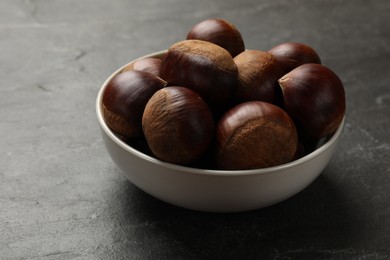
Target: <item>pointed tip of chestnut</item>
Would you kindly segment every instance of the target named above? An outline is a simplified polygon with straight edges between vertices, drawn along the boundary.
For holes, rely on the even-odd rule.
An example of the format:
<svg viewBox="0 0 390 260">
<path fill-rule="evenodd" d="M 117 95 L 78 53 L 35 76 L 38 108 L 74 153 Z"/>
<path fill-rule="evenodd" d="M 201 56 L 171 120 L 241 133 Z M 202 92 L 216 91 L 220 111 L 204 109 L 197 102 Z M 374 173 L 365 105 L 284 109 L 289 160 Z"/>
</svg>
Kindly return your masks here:
<svg viewBox="0 0 390 260">
<path fill-rule="evenodd" d="M 220 120 L 217 125 L 217 134 L 216 138 L 217 142 L 217 164 L 220 169 L 229 170 L 240 170 L 270 167 L 286 163 L 292 160 L 296 154 L 298 142 L 297 132 L 293 121 L 285 111 L 274 105 L 266 102 L 258 101 L 250 101 L 238 105 L 229 110 Z"/>
<path fill-rule="evenodd" d="M 103 115 L 108 126 L 114 131 L 126 138 L 130 138 L 142 136 L 142 128 L 141 123 L 143 111 L 146 104 L 150 97 L 158 90 L 162 88 L 166 85 L 166 82 L 160 78 L 150 73 L 142 71 L 126 71 L 116 75 L 110 80 L 105 89 L 103 94 L 102 105 Z"/>
<path fill-rule="evenodd" d="M 211 42 L 220 46 L 225 49 L 234 57 L 240 53 L 245 50 L 245 45 L 241 34 L 235 26 L 229 22 L 223 19 L 217 18 L 212 19 L 207 19 L 200 22 L 194 26 L 189 32 L 186 39 L 196 39 Z"/>
<path fill-rule="evenodd" d="M 345 113 L 346 108 L 345 93 L 344 87 L 339 77 L 331 70 L 323 65 L 311 63 L 299 66 L 279 79 L 279 84 L 282 90 L 283 96 L 284 108 L 294 120 L 303 135 L 307 135 L 310 138 L 319 139 L 335 132 L 341 123 Z"/>
<path fill-rule="evenodd" d="M 306 44 L 294 42 L 287 42 L 278 45 L 270 49 L 268 52 L 271 53 L 280 64 L 280 65 L 287 73 L 297 67 L 306 63 L 314 63 L 321 64 L 321 60 L 317 52 L 313 48 Z"/>
</svg>

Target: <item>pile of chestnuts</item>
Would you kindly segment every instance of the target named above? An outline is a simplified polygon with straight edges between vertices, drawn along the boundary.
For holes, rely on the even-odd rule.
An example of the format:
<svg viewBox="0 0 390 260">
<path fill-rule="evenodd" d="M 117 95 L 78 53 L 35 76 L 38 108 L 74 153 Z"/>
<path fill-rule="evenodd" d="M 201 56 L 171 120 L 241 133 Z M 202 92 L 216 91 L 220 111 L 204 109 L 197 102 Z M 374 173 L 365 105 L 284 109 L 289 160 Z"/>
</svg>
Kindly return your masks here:
<svg viewBox="0 0 390 260">
<path fill-rule="evenodd" d="M 197 24 L 189 31 L 187 38 L 170 46 L 162 58 L 150 57 L 137 60 L 127 65 L 109 81 L 103 93 L 102 108 L 104 119 L 113 132 L 132 147 L 166 162 L 194 167 L 227 170 L 255 169 L 280 165 L 296 159 L 312 151 L 318 142 L 332 135 L 342 122 L 346 110 L 344 86 L 338 76 L 330 69 L 322 65 L 320 58 L 314 49 L 305 44 L 288 42 L 279 45 L 267 51 L 246 49 L 241 34 L 234 25 L 222 19 L 207 19 Z"/>
</svg>

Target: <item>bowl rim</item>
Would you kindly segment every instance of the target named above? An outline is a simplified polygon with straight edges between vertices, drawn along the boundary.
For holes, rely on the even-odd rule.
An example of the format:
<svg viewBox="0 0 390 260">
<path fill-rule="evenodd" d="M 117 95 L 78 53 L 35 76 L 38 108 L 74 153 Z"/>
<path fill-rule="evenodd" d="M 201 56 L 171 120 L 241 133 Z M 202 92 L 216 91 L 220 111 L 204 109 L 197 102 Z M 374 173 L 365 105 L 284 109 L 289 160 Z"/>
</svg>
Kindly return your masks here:
<svg viewBox="0 0 390 260">
<path fill-rule="evenodd" d="M 186 173 L 204 175 L 229 176 L 262 175 L 270 174 L 291 168 L 306 162 L 320 155 L 336 142 L 342 131 L 345 123 L 345 114 L 337 130 L 319 147 L 310 153 L 300 158 L 284 164 L 265 168 L 242 170 L 228 170 L 206 169 L 186 166 L 165 162 L 156 158 L 143 153 L 127 144 L 113 133 L 104 120 L 101 107 L 103 93 L 109 81 L 129 64 L 137 60 L 148 57 L 157 56 L 162 56 L 167 50 L 162 51 L 154 52 L 135 59 L 122 66 L 111 74 L 104 82 L 99 89 L 96 100 L 96 113 L 100 126 L 107 136 L 123 149 L 136 156 L 153 164 L 177 171 L 186 172 Z"/>
</svg>

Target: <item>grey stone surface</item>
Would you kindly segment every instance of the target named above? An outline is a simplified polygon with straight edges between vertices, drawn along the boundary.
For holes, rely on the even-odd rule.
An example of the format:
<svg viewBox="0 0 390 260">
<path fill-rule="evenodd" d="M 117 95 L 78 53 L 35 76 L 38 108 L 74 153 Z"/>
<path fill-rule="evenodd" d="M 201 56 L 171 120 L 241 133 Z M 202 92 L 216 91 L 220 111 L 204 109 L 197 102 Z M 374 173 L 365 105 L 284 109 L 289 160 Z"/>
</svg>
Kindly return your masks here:
<svg viewBox="0 0 390 260">
<path fill-rule="evenodd" d="M 1 0 L 0 8 L 0 259 L 230 259 L 390 259 L 390 253 L 390 43 L 390 2 L 386 0 L 365 1 L 319 0 L 212 1 L 168 0 L 162 1 L 44 0 Z M 193 24 L 209 17 L 222 17 L 236 25 L 243 35 L 247 49 L 266 49 L 285 41 L 301 41 L 313 46 L 319 53 L 324 64 L 334 70 L 344 81 L 347 97 L 347 114 L 346 125 L 337 153 L 319 178 L 301 193 L 281 203 L 264 209 L 238 214 L 213 214 L 189 211 L 160 202 L 136 188 L 120 174 L 106 153 L 100 135 L 94 109 L 96 94 L 106 77 L 118 67 L 139 56 L 167 48 L 171 44 L 184 38 Z"/>
</svg>

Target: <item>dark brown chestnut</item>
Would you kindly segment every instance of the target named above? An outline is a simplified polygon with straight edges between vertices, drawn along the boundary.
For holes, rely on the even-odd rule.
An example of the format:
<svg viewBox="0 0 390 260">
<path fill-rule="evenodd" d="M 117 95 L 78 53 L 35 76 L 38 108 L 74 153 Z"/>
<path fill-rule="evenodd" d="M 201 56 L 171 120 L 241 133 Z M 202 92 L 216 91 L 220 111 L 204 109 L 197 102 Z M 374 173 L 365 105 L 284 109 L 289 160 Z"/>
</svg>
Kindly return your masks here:
<svg viewBox="0 0 390 260">
<path fill-rule="evenodd" d="M 313 139 L 319 139 L 335 132 L 339 126 L 344 116 L 346 108 L 344 87 L 339 77 L 331 70 L 323 65 L 311 63 L 302 65 L 296 68 L 279 79 L 279 83 L 283 94 L 284 108 L 293 119 L 302 135 Z"/>
<path fill-rule="evenodd" d="M 151 150 L 156 157 L 167 162 L 184 165 L 191 163 L 199 159 L 208 149 L 214 135 L 214 123 L 211 112 L 208 106 L 198 94 L 187 88 L 175 86 L 170 86 L 157 91 L 151 98 L 146 105 L 142 120 L 142 124 L 145 137 Z"/>
<path fill-rule="evenodd" d="M 142 118 L 144 107 L 152 95 L 158 90 L 166 86 L 166 82 L 160 78 L 150 73 L 142 71 L 128 71 L 115 75 L 108 83 L 103 94 L 102 105 L 103 115 L 106 123 L 113 131 L 118 133 L 125 138 L 130 138 L 142 136 Z"/>
<path fill-rule="evenodd" d="M 235 98 L 238 103 L 257 100 L 277 104 L 281 98 L 280 88 L 277 83 L 278 79 L 284 74 L 283 70 L 279 67 L 277 62 L 272 55 L 267 52 L 256 50 L 246 50 L 238 55 L 234 58 L 238 71 L 238 85 L 236 91 Z"/>
<path fill-rule="evenodd" d="M 261 168 L 274 166 L 289 162 L 293 159 L 296 153 L 298 141 L 297 132 L 293 121 L 286 112 L 277 106 L 266 102 L 258 101 L 248 101 L 240 104 L 227 111 L 217 124 L 217 134 L 216 138 L 217 146 L 216 150 L 218 168 L 226 170 L 239 170 Z"/>
<path fill-rule="evenodd" d="M 174 44 L 169 48 L 167 53 L 161 64 L 160 76 L 172 86 L 181 86 L 186 87 L 194 91 L 200 95 L 210 107 L 213 112 L 219 111 L 224 109 L 230 101 L 234 93 L 237 83 L 237 68 L 231 55 L 223 48 L 213 43 L 199 40 L 185 40 Z"/>
<path fill-rule="evenodd" d="M 208 41 L 216 44 L 227 50 L 231 54 L 233 58 L 240 53 L 245 50 L 245 45 L 241 34 L 239 31 L 234 25 L 223 19 L 208 19 L 200 22 L 193 27 L 188 34 L 186 39 L 194 39 Z"/>
<path fill-rule="evenodd" d="M 129 64 L 123 68 L 122 72 L 128 71 L 135 70 L 145 71 L 153 74 L 157 76 L 159 76 L 162 61 L 158 58 L 148 57 L 147 58 L 143 58 L 135 61 Z"/>
<path fill-rule="evenodd" d="M 286 73 L 297 67 L 306 63 L 314 63 L 321 64 L 321 60 L 317 52 L 313 48 L 306 44 L 294 42 L 287 42 L 278 45 L 267 51 L 274 56 Z"/>
</svg>

